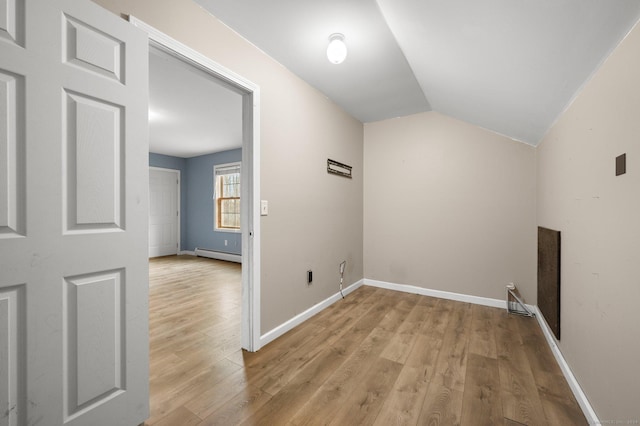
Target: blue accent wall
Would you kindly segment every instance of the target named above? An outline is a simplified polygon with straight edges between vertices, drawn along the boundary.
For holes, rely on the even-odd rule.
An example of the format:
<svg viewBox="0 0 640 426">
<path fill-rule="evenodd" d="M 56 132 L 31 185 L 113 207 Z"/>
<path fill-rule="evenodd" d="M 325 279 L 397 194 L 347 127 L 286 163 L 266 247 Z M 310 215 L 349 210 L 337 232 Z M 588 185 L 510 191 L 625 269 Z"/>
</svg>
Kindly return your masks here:
<svg viewBox="0 0 640 426">
<path fill-rule="evenodd" d="M 187 242 L 187 217 L 186 213 L 188 209 L 187 202 L 187 175 L 186 177 L 187 161 L 185 158 L 181 158 L 154 153 L 149 153 L 149 165 L 152 167 L 157 167 L 178 170 L 180 171 L 180 210 L 181 214 L 180 221 L 180 250 L 186 250 Z"/>
<path fill-rule="evenodd" d="M 238 162 L 242 160 L 242 149 L 235 149 L 186 159 L 153 153 L 149 153 L 149 166 L 180 170 L 181 174 L 181 184 L 180 188 L 181 196 L 180 204 L 181 214 L 180 233 L 181 237 L 180 250 L 187 251 L 192 251 L 196 248 L 202 248 L 236 254 L 241 254 L 241 233 L 235 232 L 215 231 L 214 228 L 213 169 L 215 165 Z"/>
<path fill-rule="evenodd" d="M 235 254 L 241 254 L 241 233 L 237 232 L 214 231 L 214 201 L 213 196 L 214 184 L 213 171 L 214 165 L 229 163 L 240 162 L 242 158 L 242 149 L 231 150 L 187 159 L 187 196 L 188 202 L 187 215 L 188 219 L 187 234 L 187 250 L 195 250 L 195 248 L 203 248 Z M 225 239 L 228 244 L 225 246 Z"/>
</svg>

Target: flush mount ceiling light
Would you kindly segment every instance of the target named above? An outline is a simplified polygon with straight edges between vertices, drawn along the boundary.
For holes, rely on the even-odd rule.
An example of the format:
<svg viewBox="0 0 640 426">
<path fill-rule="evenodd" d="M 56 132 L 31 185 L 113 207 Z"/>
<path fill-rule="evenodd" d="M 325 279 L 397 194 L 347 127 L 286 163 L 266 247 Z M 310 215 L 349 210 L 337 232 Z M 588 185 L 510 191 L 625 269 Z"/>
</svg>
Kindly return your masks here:
<svg viewBox="0 0 640 426">
<path fill-rule="evenodd" d="M 344 41 L 345 38 L 343 34 L 337 33 L 333 33 L 329 38 L 329 44 L 327 48 L 327 57 L 330 62 L 334 64 L 338 64 L 342 63 L 345 59 L 347 55 L 347 49 L 346 45 Z"/>
</svg>

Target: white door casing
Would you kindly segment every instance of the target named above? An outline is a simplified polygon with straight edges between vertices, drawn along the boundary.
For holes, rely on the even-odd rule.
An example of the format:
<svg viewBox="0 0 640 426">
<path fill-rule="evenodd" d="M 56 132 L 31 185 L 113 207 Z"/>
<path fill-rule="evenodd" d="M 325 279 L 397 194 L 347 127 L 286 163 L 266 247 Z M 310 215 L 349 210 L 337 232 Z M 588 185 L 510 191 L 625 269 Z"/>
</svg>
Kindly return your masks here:
<svg viewBox="0 0 640 426">
<path fill-rule="evenodd" d="M 0 215 L 0 425 L 138 425 L 148 416 L 148 167 L 147 115 L 148 93 L 148 38 L 139 29 L 87 0 L 0 0 Z"/>
<path fill-rule="evenodd" d="M 163 256 L 177 254 L 179 250 L 180 220 L 180 170 L 149 167 L 149 257 Z"/>
<path fill-rule="evenodd" d="M 147 33 L 152 46 L 212 75 L 243 96 L 242 117 L 243 126 L 242 163 L 241 211 L 242 235 L 242 301 L 241 340 L 242 348 L 253 352 L 259 350 L 262 343 L 260 321 L 260 258 L 261 233 L 260 227 L 260 90 L 258 86 L 196 51 L 170 37 L 153 27 L 130 15 L 129 21 Z"/>
</svg>

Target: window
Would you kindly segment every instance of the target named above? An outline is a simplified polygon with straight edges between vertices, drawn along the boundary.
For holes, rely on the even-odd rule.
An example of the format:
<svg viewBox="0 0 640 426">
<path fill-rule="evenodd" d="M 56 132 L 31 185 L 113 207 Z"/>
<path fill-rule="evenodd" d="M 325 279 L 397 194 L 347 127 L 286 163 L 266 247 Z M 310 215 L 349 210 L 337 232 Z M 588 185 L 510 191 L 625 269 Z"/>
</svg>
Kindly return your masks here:
<svg viewBox="0 0 640 426">
<path fill-rule="evenodd" d="M 231 163 L 214 166 L 214 172 L 215 226 L 215 230 L 234 231 L 240 231 L 240 175 L 241 163 Z"/>
</svg>

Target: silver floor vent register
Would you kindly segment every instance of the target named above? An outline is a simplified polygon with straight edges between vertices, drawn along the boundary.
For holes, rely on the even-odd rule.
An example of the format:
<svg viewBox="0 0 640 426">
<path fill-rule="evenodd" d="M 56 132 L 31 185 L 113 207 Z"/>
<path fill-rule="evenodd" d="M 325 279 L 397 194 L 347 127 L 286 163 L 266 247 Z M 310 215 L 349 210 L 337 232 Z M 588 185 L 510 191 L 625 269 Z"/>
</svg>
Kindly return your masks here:
<svg viewBox="0 0 640 426">
<path fill-rule="evenodd" d="M 515 314 L 524 316 L 529 317 L 533 317 L 534 313 L 526 306 L 520 297 L 518 291 L 513 283 L 509 283 L 506 287 L 507 309 L 509 314 Z"/>
</svg>

